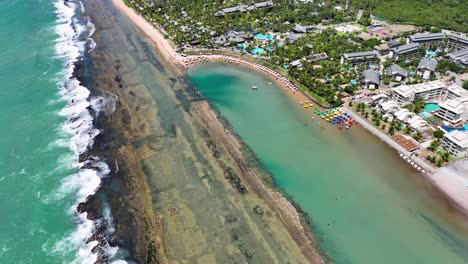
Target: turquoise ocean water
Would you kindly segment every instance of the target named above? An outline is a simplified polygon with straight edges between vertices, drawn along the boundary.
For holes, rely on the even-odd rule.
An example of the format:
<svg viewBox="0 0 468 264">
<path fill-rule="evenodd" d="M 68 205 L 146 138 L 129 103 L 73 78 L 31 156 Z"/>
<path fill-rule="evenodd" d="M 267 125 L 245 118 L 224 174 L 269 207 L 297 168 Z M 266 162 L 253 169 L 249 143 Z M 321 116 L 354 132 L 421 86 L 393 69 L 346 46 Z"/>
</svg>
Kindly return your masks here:
<svg viewBox="0 0 468 264">
<path fill-rule="evenodd" d="M 95 223 L 86 219 L 86 213 L 78 214 L 74 211 L 78 203 L 85 201 L 87 196 L 94 193 L 99 185 L 101 177 L 107 173 L 105 164 L 101 162 L 78 162 L 78 155 L 90 147 L 99 131 L 93 127 L 93 117 L 100 107 L 92 101 L 100 98 L 90 98 L 88 90 L 71 77 L 74 63 L 86 50 L 92 48 L 94 44 L 88 37 L 94 32 L 91 22 L 77 16 L 82 10 L 78 2 L 71 1 L 67 4 L 62 0 L 55 1 L 47 0 L 13 1 L 0 1 L 0 119 L 3 129 L 0 136 L 0 205 L 2 209 L 0 220 L 0 263 L 92 263 L 98 256 L 90 250 L 98 243 L 94 241 L 85 242 L 92 234 Z M 108 255 L 117 250 L 103 244 Z"/>
<path fill-rule="evenodd" d="M 421 175 L 404 163 L 395 152 L 362 129 L 339 130 L 318 118 L 312 119 L 313 113 L 303 108 L 265 76 L 237 66 L 214 63 L 199 66 L 190 71 L 189 75 L 195 85 L 229 121 L 237 132 L 255 153 L 263 165 L 271 172 L 277 185 L 293 197 L 310 216 L 313 230 L 325 252 L 337 263 L 353 263 L 366 264 L 384 263 L 415 264 L 468 263 L 468 232 L 465 219 L 454 211 L 432 186 L 423 180 Z M 251 90 L 252 85 L 258 86 L 258 90 Z"/>
</svg>

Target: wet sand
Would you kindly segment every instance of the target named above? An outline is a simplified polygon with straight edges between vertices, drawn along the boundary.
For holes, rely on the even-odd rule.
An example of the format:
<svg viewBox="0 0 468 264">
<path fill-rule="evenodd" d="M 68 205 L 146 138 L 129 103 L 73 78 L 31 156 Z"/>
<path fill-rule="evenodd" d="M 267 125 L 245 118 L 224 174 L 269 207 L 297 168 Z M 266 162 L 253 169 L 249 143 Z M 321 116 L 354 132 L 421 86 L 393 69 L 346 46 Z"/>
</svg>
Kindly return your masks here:
<svg viewBox="0 0 468 264">
<path fill-rule="evenodd" d="M 232 131 L 226 121 L 219 117 L 191 84 L 178 65 L 167 61 L 168 57 L 125 16 L 116 9 L 111 0 L 103 1 L 84 0 L 86 11 L 97 28 L 94 39 L 98 47 L 92 52 L 94 73 L 94 78 L 89 85 L 104 94 L 115 95 L 117 99 L 113 114 L 100 117 L 98 124 L 102 131 L 95 151 L 104 155 L 113 173 L 105 182 L 98 196 L 105 196 L 109 203 L 115 220 L 115 236 L 112 243 L 129 250 L 129 259 L 144 263 L 323 263 L 316 240 L 291 203 L 272 187 L 272 179 L 258 164 L 249 149 Z"/>
</svg>

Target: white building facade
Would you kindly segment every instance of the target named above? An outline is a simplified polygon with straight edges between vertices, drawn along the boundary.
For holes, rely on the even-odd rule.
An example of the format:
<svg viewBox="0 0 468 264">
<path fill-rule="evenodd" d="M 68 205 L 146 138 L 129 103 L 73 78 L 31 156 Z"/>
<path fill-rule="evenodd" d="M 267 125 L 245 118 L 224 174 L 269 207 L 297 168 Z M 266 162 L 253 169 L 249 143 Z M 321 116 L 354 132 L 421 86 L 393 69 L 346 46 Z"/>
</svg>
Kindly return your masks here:
<svg viewBox="0 0 468 264">
<path fill-rule="evenodd" d="M 454 132 L 446 133 L 444 136 L 443 142 L 442 143 L 442 147 L 452 155 L 457 158 L 462 158 L 467 156 L 468 152 L 468 132 L 456 131 L 452 131 Z"/>
</svg>

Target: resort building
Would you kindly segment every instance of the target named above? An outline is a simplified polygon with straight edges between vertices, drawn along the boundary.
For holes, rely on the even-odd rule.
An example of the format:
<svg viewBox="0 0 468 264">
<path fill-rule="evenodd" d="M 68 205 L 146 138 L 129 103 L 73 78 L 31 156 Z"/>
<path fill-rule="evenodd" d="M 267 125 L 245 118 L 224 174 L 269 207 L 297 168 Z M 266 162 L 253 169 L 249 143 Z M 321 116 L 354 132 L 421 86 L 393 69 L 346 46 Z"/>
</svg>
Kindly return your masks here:
<svg viewBox="0 0 468 264">
<path fill-rule="evenodd" d="M 450 61 L 455 63 L 461 66 L 466 67 L 468 66 L 468 48 L 466 49 L 460 50 L 446 55 L 446 58 Z"/>
<path fill-rule="evenodd" d="M 416 34 L 409 37 L 410 41 L 414 43 L 418 43 L 421 45 L 426 47 L 431 46 L 435 46 L 439 47 L 443 46 L 445 37 L 445 33 L 430 33 L 426 34 Z"/>
<path fill-rule="evenodd" d="M 323 60 L 328 58 L 328 57 L 327 53 L 320 53 L 316 54 L 313 54 L 307 57 L 308 61 L 312 62 L 317 61 Z"/>
<path fill-rule="evenodd" d="M 299 24 L 295 24 L 294 28 L 291 30 L 295 33 L 298 33 L 303 34 L 308 32 L 308 28 L 305 26 L 303 26 Z"/>
<path fill-rule="evenodd" d="M 386 101 L 388 98 L 388 96 L 382 93 L 378 94 L 376 94 L 371 96 L 372 104 L 372 105 L 376 105 L 380 103 L 381 102 Z"/>
<path fill-rule="evenodd" d="M 253 6 L 257 9 L 266 8 L 270 8 L 274 6 L 273 1 L 266 1 L 262 2 L 254 3 Z"/>
<path fill-rule="evenodd" d="M 406 85 L 402 85 L 397 87 L 392 90 L 392 99 L 400 105 L 404 106 L 405 105 L 412 103 L 414 100 L 414 92 L 410 87 Z"/>
<path fill-rule="evenodd" d="M 437 116 L 448 122 L 450 126 L 455 127 L 462 125 L 465 121 L 467 117 L 468 111 L 468 97 L 466 97 L 465 100 L 460 100 L 460 98 L 456 99 L 450 99 L 443 102 L 439 104 L 440 109 L 436 110 L 436 116 Z"/>
<path fill-rule="evenodd" d="M 417 115 L 415 115 L 406 121 L 407 125 L 411 127 L 412 129 L 421 131 L 425 129 L 427 126 L 427 122 L 421 117 Z"/>
<path fill-rule="evenodd" d="M 448 40 L 447 45 L 448 43 L 448 48 L 458 51 L 459 50 L 468 49 L 468 37 L 461 35 L 454 34 L 450 34 Z"/>
<path fill-rule="evenodd" d="M 382 55 L 386 55 L 390 53 L 390 49 L 388 45 L 386 43 L 382 43 L 384 44 L 377 45 L 372 48 L 378 52 L 378 53 Z"/>
<path fill-rule="evenodd" d="M 414 92 L 415 97 L 421 97 L 425 100 L 427 101 L 434 100 L 439 100 L 442 95 L 446 86 L 445 85 L 445 84 L 438 80 L 434 81 L 428 82 L 418 84 L 410 85 L 410 87 Z"/>
<path fill-rule="evenodd" d="M 389 55 L 390 58 L 394 58 L 396 60 L 408 59 L 413 57 L 417 57 L 419 52 L 420 44 L 418 43 L 411 43 L 407 44 L 395 47 L 390 50 Z"/>
<path fill-rule="evenodd" d="M 383 113 L 393 113 L 399 110 L 400 110 L 399 104 L 392 100 L 387 100 L 389 101 L 381 101 L 379 104 L 380 108 Z"/>
<path fill-rule="evenodd" d="M 452 99 L 459 98 L 463 96 L 468 96 L 468 91 L 464 89 L 459 85 L 455 83 L 453 83 L 453 84 L 447 87 L 447 90 L 446 99 Z"/>
<path fill-rule="evenodd" d="M 291 61 L 293 62 L 289 63 L 289 67 L 292 68 L 298 67 L 298 68 L 302 67 L 302 65 L 301 60 L 294 60 L 296 61 Z"/>
<path fill-rule="evenodd" d="M 393 39 L 386 42 L 386 43 L 389 47 L 390 48 L 394 48 L 402 45 L 399 39 Z"/>
<path fill-rule="evenodd" d="M 370 69 L 363 71 L 363 78 L 361 81 L 361 85 L 368 89 L 378 89 L 380 84 L 380 74 L 377 72 L 371 69 Z"/>
<path fill-rule="evenodd" d="M 286 35 L 286 37 L 287 41 L 291 44 L 293 44 L 303 36 L 303 34 L 294 33 L 290 33 Z"/>
<path fill-rule="evenodd" d="M 403 108 L 394 113 L 394 116 L 398 121 L 406 123 L 406 121 L 410 119 L 413 115 L 414 114 L 407 109 Z"/>
<path fill-rule="evenodd" d="M 386 75 L 393 77 L 391 78 L 399 82 L 405 80 L 407 77 L 407 71 L 397 64 L 390 65 L 392 66 L 387 67 L 385 71 Z"/>
<path fill-rule="evenodd" d="M 215 13 L 215 16 L 220 17 L 230 14 L 241 12 L 247 12 L 259 9 L 266 8 L 270 8 L 274 6 L 273 1 L 265 1 L 263 2 L 255 3 L 251 5 L 247 6 L 248 5 L 243 5 L 226 8 L 224 8 L 219 11 Z"/>
<path fill-rule="evenodd" d="M 378 61 L 377 52 L 375 51 L 365 51 L 365 52 L 345 53 L 341 56 L 341 64 L 348 63 L 352 65 L 355 65 L 363 63 L 374 63 Z"/>
<path fill-rule="evenodd" d="M 423 58 L 422 58 L 419 63 L 417 68 L 420 75 L 422 75 L 423 79 L 430 79 L 432 75 L 435 71 L 437 66 L 437 62 L 435 59 Z"/>
<path fill-rule="evenodd" d="M 442 147 L 452 155 L 456 157 L 457 158 L 462 158 L 468 155 L 468 133 L 466 132 L 458 131 L 454 131 L 452 132 L 444 134 L 444 138 L 442 142 Z"/>
<path fill-rule="evenodd" d="M 420 97 L 427 101 L 430 100 L 435 100 L 440 99 L 443 93 L 445 86 L 442 82 L 437 80 L 438 81 L 434 81 L 423 83 L 411 85 L 402 85 L 393 89 L 392 92 L 392 99 L 400 105 L 405 105 L 413 102 L 416 97 Z"/>
</svg>

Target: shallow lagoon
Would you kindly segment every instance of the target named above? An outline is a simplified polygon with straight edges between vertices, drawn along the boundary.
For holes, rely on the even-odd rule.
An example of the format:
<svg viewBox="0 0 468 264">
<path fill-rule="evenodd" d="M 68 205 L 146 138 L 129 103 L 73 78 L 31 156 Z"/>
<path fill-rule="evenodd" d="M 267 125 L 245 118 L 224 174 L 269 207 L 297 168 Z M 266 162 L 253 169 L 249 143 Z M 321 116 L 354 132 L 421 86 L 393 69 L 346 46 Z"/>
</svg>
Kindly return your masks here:
<svg viewBox="0 0 468 264">
<path fill-rule="evenodd" d="M 464 221 L 422 176 L 401 161 L 398 154 L 360 128 L 343 131 L 327 124 L 317 124 L 317 119 L 312 120 L 312 110 L 306 111 L 268 78 L 251 70 L 232 65 L 212 63 L 199 66 L 190 71 L 189 75 L 195 85 L 229 121 L 242 138 L 252 149 L 262 163 L 272 174 L 277 185 L 290 194 L 311 217 L 313 229 L 326 253 L 337 263 L 468 263 L 468 232 Z M 258 90 L 251 90 L 252 85 L 258 86 Z"/>
</svg>

